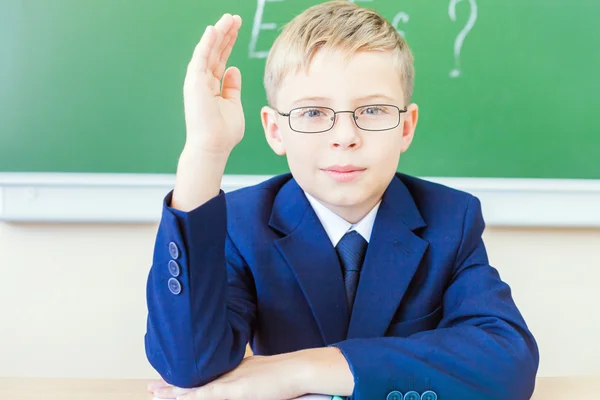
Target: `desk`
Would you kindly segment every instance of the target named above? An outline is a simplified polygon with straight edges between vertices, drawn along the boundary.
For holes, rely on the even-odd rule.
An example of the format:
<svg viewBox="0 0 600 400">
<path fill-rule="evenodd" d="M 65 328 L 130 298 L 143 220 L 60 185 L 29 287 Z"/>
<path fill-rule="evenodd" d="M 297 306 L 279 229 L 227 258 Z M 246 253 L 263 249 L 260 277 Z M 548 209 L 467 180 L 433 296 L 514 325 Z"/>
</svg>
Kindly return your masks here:
<svg viewBox="0 0 600 400">
<path fill-rule="evenodd" d="M 0 400 L 148 400 L 152 398 L 146 391 L 147 380 L 58 379 L 24 378 L 0 378 Z M 532 399 L 537 400 L 590 399 L 597 398 L 600 391 L 600 378 L 564 378 L 538 378 L 535 393 Z"/>
</svg>

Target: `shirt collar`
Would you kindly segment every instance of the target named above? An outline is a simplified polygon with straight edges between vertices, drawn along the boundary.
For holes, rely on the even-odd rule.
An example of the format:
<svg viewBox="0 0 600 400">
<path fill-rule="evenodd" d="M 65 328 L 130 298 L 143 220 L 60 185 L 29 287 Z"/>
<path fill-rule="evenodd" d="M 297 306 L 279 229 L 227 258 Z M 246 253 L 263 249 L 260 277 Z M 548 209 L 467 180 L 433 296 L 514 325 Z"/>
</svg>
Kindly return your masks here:
<svg viewBox="0 0 600 400">
<path fill-rule="evenodd" d="M 304 192 L 308 200 L 324 228 L 334 247 L 338 244 L 342 237 L 349 231 L 354 230 L 358 233 L 369 243 L 374 223 L 381 201 L 378 202 L 365 217 L 355 224 L 350 223 L 329 209 L 307 192 Z"/>
</svg>

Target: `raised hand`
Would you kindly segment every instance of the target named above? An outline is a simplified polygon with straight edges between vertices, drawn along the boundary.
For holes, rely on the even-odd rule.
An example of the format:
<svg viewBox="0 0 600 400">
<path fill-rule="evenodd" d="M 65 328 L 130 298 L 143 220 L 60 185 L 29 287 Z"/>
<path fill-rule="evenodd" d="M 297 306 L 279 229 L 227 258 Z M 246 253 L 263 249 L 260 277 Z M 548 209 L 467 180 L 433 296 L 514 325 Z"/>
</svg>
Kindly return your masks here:
<svg viewBox="0 0 600 400">
<path fill-rule="evenodd" d="M 213 26 L 208 26 L 195 49 L 191 60 L 188 66 L 184 84 L 184 101 L 186 128 L 186 147 L 191 146 L 203 152 L 219 154 L 228 154 L 243 138 L 245 127 L 245 120 L 241 100 L 241 74 L 239 68 L 231 67 L 225 70 L 227 62 L 237 38 L 243 20 L 237 15 L 226 14 Z"/>
<path fill-rule="evenodd" d="M 184 102 L 186 129 L 186 140 L 184 148 L 179 159 L 171 207 L 184 211 L 189 211 L 201 205 L 218 194 L 227 161 L 232 150 L 243 138 L 245 127 L 245 120 L 241 100 L 241 74 L 238 68 L 232 67 L 224 70 L 237 38 L 242 21 L 238 15 L 225 14 L 214 26 L 208 26 L 196 47 L 188 66 L 184 84 Z"/>
</svg>

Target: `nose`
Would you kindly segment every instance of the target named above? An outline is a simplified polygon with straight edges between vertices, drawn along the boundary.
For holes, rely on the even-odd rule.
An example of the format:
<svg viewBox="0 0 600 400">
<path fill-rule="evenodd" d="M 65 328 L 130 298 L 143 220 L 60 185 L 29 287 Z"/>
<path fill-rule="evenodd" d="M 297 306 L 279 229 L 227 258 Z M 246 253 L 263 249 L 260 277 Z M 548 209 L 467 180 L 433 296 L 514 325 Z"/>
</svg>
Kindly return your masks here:
<svg viewBox="0 0 600 400">
<path fill-rule="evenodd" d="M 357 126 L 354 120 L 354 116 L 353 112 L 338 112 L 335 118 L 334 126 L 331 131 L 331 143 L 333 147 L 340 148 L 358 148 L 360 145 L 360 137 L 358 133 L 359 128 Z"/>
</svg>

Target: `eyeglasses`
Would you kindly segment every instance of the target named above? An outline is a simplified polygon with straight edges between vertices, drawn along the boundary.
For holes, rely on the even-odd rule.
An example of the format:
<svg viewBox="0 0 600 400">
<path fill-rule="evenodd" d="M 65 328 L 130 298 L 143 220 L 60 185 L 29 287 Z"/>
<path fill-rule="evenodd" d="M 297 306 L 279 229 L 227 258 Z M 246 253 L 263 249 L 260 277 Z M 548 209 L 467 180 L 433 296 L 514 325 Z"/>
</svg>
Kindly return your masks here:
<svg viewBox="0 0 600 400">
<path fill-rule="evenodd" d="M 333 128 L 335 124 L 337 114 L 346 113 L 353 114 L 353 119 L 358 128 L 367 131 L 381 131 L 390 130 L 399 126 L 401 114 L 407 112 L 407 108 L 401 109 L 393 105 L 379 104 L 361 106 L 352 111 L 336 111 L 327 107 L 315 107 L 311 106 L 296 108 L 287 113 L 282 113 L 277 111 L 279 115 L 289 118 L 289 126 L 295 132 L 312 134 L 325 132 Z"/>
</svg>

